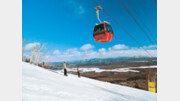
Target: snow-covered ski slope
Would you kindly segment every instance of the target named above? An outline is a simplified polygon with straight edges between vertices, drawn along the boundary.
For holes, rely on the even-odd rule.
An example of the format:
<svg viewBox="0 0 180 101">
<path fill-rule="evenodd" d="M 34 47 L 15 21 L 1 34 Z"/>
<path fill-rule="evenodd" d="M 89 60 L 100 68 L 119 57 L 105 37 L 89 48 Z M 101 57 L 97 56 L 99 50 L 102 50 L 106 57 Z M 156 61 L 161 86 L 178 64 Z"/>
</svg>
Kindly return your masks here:
<svg viewBox="0 0 180 101">
<path fill-rule="evenodd" d="M 42 68 L 37 66 L 26 63 L 23 62 L 22 67 L 22 77 L 23 81 L 22 96 L 23 101 L 156 101 L 157 97 L 158 96 L 154 93 L 124 86 L 117 85 L 109 83 L 91 79 L 84 77 L 79 78 L 75 75 L 69 74 L 68 77 L 63 76 L 63 74 L 59 74 Z"/>
</svg>

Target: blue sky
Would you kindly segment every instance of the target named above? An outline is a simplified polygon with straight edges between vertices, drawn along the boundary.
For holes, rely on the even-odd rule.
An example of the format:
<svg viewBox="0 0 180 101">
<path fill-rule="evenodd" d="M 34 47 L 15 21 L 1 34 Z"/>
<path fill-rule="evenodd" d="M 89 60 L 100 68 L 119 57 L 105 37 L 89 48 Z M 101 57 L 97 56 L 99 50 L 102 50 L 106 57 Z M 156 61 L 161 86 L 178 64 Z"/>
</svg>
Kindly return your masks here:
<svg viewBox="0 0 180 101">
<path fill-rule="evenodd" d="M 66 54 L 68 50 L 74 49 L 79 52 L 87 51 L 82 49 L 83 46 L 89 47 L 88 51 L 94 52 L 98 52 L 100 49 L 111 50 L 109 49 L 115 46 L 119 46 L 118 50 L 125 48 L 120 48 L 125 46 L 131 49 L 139 48 L 139 46 L 115 23 L 102 11 L 100 13 L 100 18 L 102 21 L 106 21 L 110 23 L 113 28 L 114 33 L 114 37 L 112 41 L 104 44 L 95 42 L 93 36 L 93 29 L 96 23 L 99 23 L 96 17 L 95 8 L 96 6 L 92 0 L 23 0 L 22 3 L 22 35 L 25 40 L 26 44 L 37 42 L 41 44 L 46 43 L 45 49 L 48 50 L 50 49 L 52 54 L 55 51 L 62 55 Z M 144 34 L 129 15 L 118 1 L 119 0 L 95 0 L 112 16 L 130 33 L 145 47 L 149 47 L 153 46 L 148 40 Z M 129 0 L 134 8 L 135 8 L 137 12 L 151 31 L 153 33 L 153 37 L 157 39 L 157 10 L 156 5 L 153 0 Z M 138 18 L 131 8 L 126 0 L 122 0 L 126 6 L 135 17 Z M 139 19 L 137 19 L 140 24 L 145 28 L 142 24 Z M 55 59 L 51 61 L 56 61 L 59 59 L 55 58 Z M 157 51 L 153 49 L 154 53 Z"/>
</svg>

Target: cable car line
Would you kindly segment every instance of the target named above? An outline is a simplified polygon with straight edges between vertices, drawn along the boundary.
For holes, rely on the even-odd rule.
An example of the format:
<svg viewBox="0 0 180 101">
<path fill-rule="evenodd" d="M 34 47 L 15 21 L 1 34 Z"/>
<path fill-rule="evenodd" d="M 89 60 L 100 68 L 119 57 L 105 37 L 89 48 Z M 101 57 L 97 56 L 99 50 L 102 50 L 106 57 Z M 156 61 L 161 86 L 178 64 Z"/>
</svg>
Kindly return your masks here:
<svg viewBox="0 0 180 101">
<path fill-rule="evenodd" d="M 142 46 L 139 42 L 139 41 L 136 40 L 126 29 L 122 26 L 120 26 L 122 25 L 118 23 L 109 13 L 104 10 L 106 9 L 102 9 L 102 11 L 106 13 L 114 22 L 118 25 L 131 37 L 140 47 L 141 48 L 151 57 L 154 57 L 143 47 Z M 98 7 L 99 5 L 95 0 L 92 0 Z"/>
<path fill-rule="evenodd" d="M 134 12 L 135 12 L 137 16 L 140 20 L 144 26 L 150 33 L 150 35 L 155 42 L 157 42 L 157 41 L 153 36 L 152 32 L 151 31 L 146 25 L 143 20 L 138 14 L 137 12 L 132 5 L 129 0 L 126 0 L 129 4 Z"/>
<path fill-rule="evenodd" d="M 140 25 L 134 17 L 129 11 L 126 6 L 125 6 L 121 0 L 118 0 L 124 8 L 133 19 L 135 22 L 144 33 L 145 35 L 152 44 L 155 45 L 156 50 L 157 48 L 157 47 L 148 35 Z"/>
</svg>

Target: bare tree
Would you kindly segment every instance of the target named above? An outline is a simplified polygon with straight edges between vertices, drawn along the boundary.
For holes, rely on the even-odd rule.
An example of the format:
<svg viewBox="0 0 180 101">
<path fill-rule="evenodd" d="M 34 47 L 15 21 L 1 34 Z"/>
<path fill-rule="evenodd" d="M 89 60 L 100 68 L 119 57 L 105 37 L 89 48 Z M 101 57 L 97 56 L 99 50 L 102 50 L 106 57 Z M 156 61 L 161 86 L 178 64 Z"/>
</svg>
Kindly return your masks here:
<svg viewBox="0 0 180 101">
<path fill-rule="evenodd" d="M 46 64 L 47 60 L 46 59 L 50 50 L 49 50 L 45 53 L 44 54 L 42 57 L 39 57 L 39 62 L 42 62 L 42 67 L 45 67 L 47 63 Z"/>
<path fill-rule="evenodd" d="M 41 51 L 45 44 L 43 44 L 38 50 L 37 48 L 36 61 L 36 65 L 39 65 L 40 56 L 42 53 L 42 51 Z"/>
<path fill-rule="evenodd" d="M 36 50 L 40 47 L 39 46 L 35 46 L 34 48 L 33 46 L 33 50 L 30 54 L 30 63 L 33 64 L 31 63 L 35 62 L 35 54 Z"/>
<path fill-rule="evenodd" d="M 43 62 L 43 67 L 48 66 L 52 66 L 47 62 L 55 56 L 55 54 L 48 55 L 49 51 L 45 54 L 44 55 L 42 58 L 40 58 Z"/>
<path fill-rule="evenodd" d="M 46 44 L 39 45 L 39 44 L 34 46 L 30 49 L 28 49 L 32 51 L 29 53 L 29 58 L 30 56 L 29 61 L 31 64 L 40 65 L 38 64 L 42 63 L 42 67 L 46 67 L 47 65 L 49 66 L 51 65 L 47 62 L 56 55 L 54 54 L 49 54 L 49 50 L 50 51 L 49 49 L 46 53 L 43 53 L 43 49 L 45 45 Z M 25 48 L 25 47 L 22 49 L 22 53 L 23 55 L 26 49 Z"/>
</svg>

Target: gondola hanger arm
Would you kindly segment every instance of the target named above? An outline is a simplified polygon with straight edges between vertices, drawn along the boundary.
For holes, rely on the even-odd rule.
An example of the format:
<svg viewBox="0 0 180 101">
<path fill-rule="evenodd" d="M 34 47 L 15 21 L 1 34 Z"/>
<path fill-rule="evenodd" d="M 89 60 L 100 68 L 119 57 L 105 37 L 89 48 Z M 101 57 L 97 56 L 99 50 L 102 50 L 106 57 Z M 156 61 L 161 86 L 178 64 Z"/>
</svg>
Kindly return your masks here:
<svg viewBox="0 0 180 101">
<path fill-rule="evenodd" d="M 103 9 L 102 8 L 101 6 L 96 6 L 98 7 L 95 7 L 97 18 L 98 19 L 100 23 L 102 23 L 99 17 L 99 11 Z"/>
</svg>

